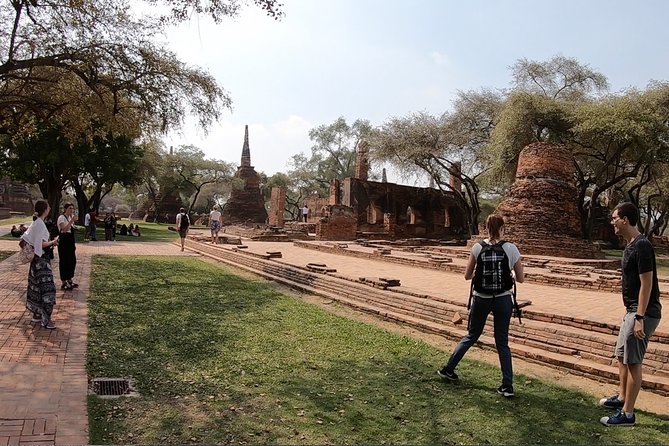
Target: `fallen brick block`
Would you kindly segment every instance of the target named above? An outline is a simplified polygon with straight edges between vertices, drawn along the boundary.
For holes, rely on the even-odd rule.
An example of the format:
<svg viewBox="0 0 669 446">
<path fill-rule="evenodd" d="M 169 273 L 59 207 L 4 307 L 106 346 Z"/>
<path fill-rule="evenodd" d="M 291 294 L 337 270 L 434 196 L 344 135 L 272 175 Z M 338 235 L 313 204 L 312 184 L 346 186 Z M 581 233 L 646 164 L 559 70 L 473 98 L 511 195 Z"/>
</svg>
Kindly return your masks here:
<svg viewBox="0 0 669 446">
<path fill-rule="evenodd" d="M 389 278 L 385 278 L 381 277 L 379 280 L 387 283 L 388 286 L 400 286 L 400 279 Z"/>
<path fill-rule="evenodd" d="M 387 282 L 384 282 L 371 278 L 360 277 L 358 280 L 364 284 L 377 288 L 386 290 L 388 286 Z"/>
<path fill-rule="evenodd" d="M 327 273 L 334 272 L 338 271 L 334 268 L 329 268 L 324 264 L 316 264 L 310 263 L 306 265 L 306 268 L 311 271 L 323 273 Z"/>
</svg>

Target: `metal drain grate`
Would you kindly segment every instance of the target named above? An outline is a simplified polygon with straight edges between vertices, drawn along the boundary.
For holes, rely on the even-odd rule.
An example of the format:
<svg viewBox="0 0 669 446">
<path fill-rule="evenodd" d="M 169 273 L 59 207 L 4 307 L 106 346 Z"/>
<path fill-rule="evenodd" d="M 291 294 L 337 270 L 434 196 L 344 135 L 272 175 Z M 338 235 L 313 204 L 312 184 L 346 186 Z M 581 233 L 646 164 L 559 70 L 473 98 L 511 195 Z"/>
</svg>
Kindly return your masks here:
<svg viewBox="0 0 669 446">
<path fill-rule="evenodd" d="M 134 389 L 130 381 L 131 380 L 120 378 L 96 378 L 92 380 L 92 391 L 95 395 L 104 396 L 129 396 L 135 394 Z"/>
</svg>

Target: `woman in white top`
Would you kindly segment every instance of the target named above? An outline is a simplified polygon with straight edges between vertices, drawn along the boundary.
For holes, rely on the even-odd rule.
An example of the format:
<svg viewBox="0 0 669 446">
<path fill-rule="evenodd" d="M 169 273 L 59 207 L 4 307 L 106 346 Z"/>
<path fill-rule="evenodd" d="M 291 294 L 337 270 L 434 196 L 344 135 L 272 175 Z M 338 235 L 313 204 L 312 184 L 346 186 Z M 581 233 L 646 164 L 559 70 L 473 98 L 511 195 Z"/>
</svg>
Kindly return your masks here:
<svg viewBox="0 0 669 446">
<path fill-rule="evenodd" d="M 53 246 L 58 246 L 58 236 L 53 240 L 49 240 L 49 233 L 43 219 L 49 214 L 50 208 L 47 202 L 39 199 L 35 204 L 35 212 L 37 217 L 20 239 L 34 247 L 35 256 L 30 264 L 26 305 L 33 315 L 32 322 L 41 322 L 41 326 L 47 329 L 56 329 L 51 319 L 53 308 L 56 302 L 56 292 L 50 260 L 52 256 Z"/>
<path fill-rule="evenodd" d="M 63 214 L 58 217 L 57 224 L 59 235 L 58 251 L 59 255 L 59 268 L 60 278 L 62 282 L 61 289 L 68 290 L 78 287 L 73 281 L 76 265 L 76 251 L 74 229 L 75 216 L 73 203 L 65 203 L 63 207 Z"/>
<path fill-rule="evenodd" d="M 499 280 L 499 291 L 494 294 L 489 294 L 473 290 L 473 301 L 469 315 L 468 334 L 462 338 L 444 367 L 437 372 L 440 377 L 451 380 L 458 380 L 455 369 L 470 347 L 478 340 L 482 333 L 489 313 L 493 312 L 495 345 L 498 353 L 502 374 L 502 384 L 496 391 L 501 395 L 508 398 L 514 396 L 513 383 L 512 358 L 510 349 L 508 345 L 508 334 L 513 308 L 512 292 L 513 282 L 510 275 L 512 270 L 515 275 L 515 281 L 524 282 L 524 273 L 519 250 L 513 243 L 505 242 L 501 245 L 503 253 L 496 254 L 495 263 L 502 265 L 499 261 L 507 257 L 508 269 L 502 267 L 501 271 L 506 271 L 509 281 Z M 485 224 L 490 237 L 482 242 L 487 245 L 496 245 L 503 241 L 504 227 L 504 220 L 500 215 L 489 215 Z M 473 246 L 465 272 L 465 280 L 475 280 L 476 271 L 480 271 L 481 275 L 480 282 L 490 271 L 486 272 L 485 268 L 477 268 L 477 262 L 487 265 L 478 257 L 484 247 L 480 242 Z M 499 266 L 496 270 L 495 274 L 500 271 Z"/>
</svg>

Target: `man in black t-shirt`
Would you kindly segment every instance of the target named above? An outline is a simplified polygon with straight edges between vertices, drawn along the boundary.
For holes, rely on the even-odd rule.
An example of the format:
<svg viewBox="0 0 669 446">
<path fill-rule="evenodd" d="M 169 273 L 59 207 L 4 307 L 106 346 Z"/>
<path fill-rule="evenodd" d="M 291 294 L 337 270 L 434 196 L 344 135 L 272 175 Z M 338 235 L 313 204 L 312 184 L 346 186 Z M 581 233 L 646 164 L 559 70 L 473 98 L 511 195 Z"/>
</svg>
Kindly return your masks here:
<svg viewBox="0 0 669 446">
<path fill-rule="evenodd" d="M 621 236 L 626 243 L 622 261 L 622 296 L 626 311 L 616 345 L 615 352 L 618 362 L 620 380 L 618 394 L 601 400 L 600 404 L 605 407 L 617 409 L 616 413 L 600 420 L 605 426 L 631 426 L 635 424 L 634 406 L 642 384 L 642 364 L 649 340 L 658 326 L 661 318 L 661 307 L 655 257 L 653 246 L 637 228 L 639 217 L 638 209 L 632 203 L 622 203 L 614 209 L 611 222 L 617 235 Z"/>
</svg>

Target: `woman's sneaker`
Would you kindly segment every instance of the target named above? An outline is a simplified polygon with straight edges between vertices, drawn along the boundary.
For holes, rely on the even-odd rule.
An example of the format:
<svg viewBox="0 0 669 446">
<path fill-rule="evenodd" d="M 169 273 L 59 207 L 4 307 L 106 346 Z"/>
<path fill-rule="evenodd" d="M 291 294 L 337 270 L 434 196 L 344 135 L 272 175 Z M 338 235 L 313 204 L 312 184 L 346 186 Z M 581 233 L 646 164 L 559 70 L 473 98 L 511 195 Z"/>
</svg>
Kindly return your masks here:
<svg viewBox="0 0 669 446">
<path fill-rule="evenodd" d="M 601 399 L 599 403 L 601 406 L 612 409 L 619 409 L 623 407 L 624 405 L 624 401 L 619 399 L 619 394 L 616 394 L 610 397 Z"/>
<path fill-rule="evenodd" d="M 438 376 L 445 379 L 453 381 L 457 381 L 459 378 L 458 376 L 454 371 L 450 371 L 445 368 L 447 367 L 443 367 L 443 368 L 437 371 Z"/>
<path fill-rule="evenodd" d="M 497 389 L 497 393 L 501 395 L 506 398 L 511 398 L 515 396 L 514 391 L 512 386 L 501 386 Z"/>
</svg>

